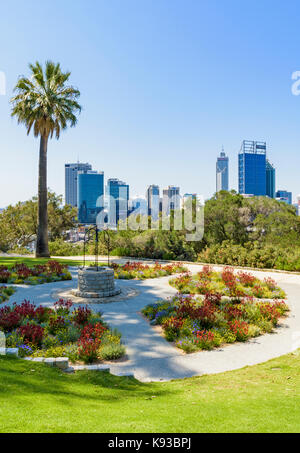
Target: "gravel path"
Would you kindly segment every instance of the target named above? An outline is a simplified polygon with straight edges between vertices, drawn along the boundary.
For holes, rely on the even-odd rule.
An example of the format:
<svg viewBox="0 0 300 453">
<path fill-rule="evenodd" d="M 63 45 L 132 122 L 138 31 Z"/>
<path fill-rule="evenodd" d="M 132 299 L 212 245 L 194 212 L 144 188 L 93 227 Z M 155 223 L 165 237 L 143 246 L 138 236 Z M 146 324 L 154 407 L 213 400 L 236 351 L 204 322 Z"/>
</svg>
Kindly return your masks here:
<svg viewBox="0 0 300 453">
<path fill-rule="evenodd" d="M 268 272 L 252 271 L 258 278 L 272 277 L 286 292 L 288 296 L 288 304 L 291 310 L 290 316 L 284 320 L 275 333 L 256 338 L 244 343 L 238 343 L 211 351 L 203 351 L 189 355 L 184 354 L 169 343 L 141 316 L 140 311 L 146 305 L 173 295 L 177 292 L 168 283 L 169 277 L 139 281 L 126 281 L 118 280 L 117 284 L 121 287 L 129 286 L 138 289 L 138 295 L 131 299 L 104 305 L 89 305 L 93 310 L 102 312 L 105 320 L 113 327 L 117 328 L 122 334 L 122 338 L 127 350 L 128 360 L 123 362 L 110 364 L 112 374 L 130 373 L 134 374 L 135 378 L 143 382 L 168 380 L 224 372 L 260 363 L 296 350 L 300 347 L 300 275 Z M 54 301 L 50 298 L 52 293 L 77 287 L 77 270 L 72 268 L 73 281 L 53 283 L 31 287 L 25 286 L 18 287 L 18 291 L 13 295 L 8 305 L 14 302 L 20 303 L 25 299 L 29 300 L 37 305 L 52 306 Z M 191 264 L 187 266 L 193 272 L 199 271 L 203 266 Z"/>
</svg>

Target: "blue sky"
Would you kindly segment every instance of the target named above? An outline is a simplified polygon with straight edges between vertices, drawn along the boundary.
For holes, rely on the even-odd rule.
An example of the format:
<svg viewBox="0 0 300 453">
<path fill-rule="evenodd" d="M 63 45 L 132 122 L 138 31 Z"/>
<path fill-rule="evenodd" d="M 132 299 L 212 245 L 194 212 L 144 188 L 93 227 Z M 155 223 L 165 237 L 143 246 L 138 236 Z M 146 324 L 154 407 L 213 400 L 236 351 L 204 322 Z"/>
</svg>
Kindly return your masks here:
<svg viewBox="0 0 300 453">
<path fill-rule="evenodd" d="M 215 191 L 215 162 L 223 144 L 230 158 L 230 186 L 237 189 L 237 155 L 243 139 L 267 140 L 269 158 L 277 167 L 277 188 L 292 190 L 295 197 L 300 191 L 299 173 L 300 163 L 300 98 L 291 94 L 292 73 L 300 69 L 299 0 L 265 0 L 68 0 L 27 0 L 11 0 L 0 5 L 0 35 L 1 39 L 0 70 L 7 75 L 7 96 L 0 96 L 0 207 L 29 198 L 37 192 L 37 178 L 38 142 L 11 118 L 9 100 L 18 75 L 28 74 L 28 62 L 51 60 L 61 62 L 62 67 L 72 72 L 71 82 L 81 90 L 83 110 L 77 127 L 64 133 L 58 143 L 54 140 L 49 144 L 48 184 L 57 193 L 64 193 L 64 162 L 79 160 L 91 162 L 94 168 L 105 172 L 105 177 L 117 177 L 130 183 L 131 195 L 144 195 L 147 185 L 154 183 L 162 186 L 179 185 L 184 192 L 197 192 L 209 198 Z"/>
</svg>

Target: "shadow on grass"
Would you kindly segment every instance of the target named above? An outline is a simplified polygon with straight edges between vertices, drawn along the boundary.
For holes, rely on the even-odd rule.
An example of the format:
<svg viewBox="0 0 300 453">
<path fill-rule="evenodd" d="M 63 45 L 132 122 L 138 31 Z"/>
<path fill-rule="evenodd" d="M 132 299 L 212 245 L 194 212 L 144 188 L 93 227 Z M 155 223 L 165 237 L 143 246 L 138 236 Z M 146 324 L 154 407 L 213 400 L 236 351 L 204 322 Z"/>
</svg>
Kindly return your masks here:
<svg viewBox="0 0 300 453">
<path fill-rule="evenodd" d="M 44 364 L 23 361 L 12 357 L 0 357 L 0 401 L 9 400 L 13 402 L 26 396 L 31 396 L 33 403 L 35 398 L 39 399 L 41 395 L 58 399 L 63 398 L 63 403 L 71 406 L 82 400 L 90 402 L 100 401 L 119 402 L 123 399 L 128 400 L 137 398 L 149 399 L 155 396 L 165 396 L 171 393 L 161 385 L 155 384 L 146 384 L 129 377 L 118 377 L 106 372 L 91 372 L 85 371 L 70 375 L 65 374 L 59 370 L 48 367 Z"/>
</svg>

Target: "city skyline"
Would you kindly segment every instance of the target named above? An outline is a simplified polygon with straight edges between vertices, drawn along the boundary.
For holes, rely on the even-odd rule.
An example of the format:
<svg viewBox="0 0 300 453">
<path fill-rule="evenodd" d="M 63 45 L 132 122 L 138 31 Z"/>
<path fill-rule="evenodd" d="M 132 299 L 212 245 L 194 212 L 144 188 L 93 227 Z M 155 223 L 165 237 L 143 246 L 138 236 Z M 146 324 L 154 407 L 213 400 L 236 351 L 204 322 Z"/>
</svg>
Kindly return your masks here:
<svg viewBox="0 0 300 453">
<path fill-rule="evenodd" d="M 25 137 L 25 131 L 11 120 L 9 98 L 19 75 L 28 73 L 28 63 L 37 60 L 43 62 L 50 58 L 61 63 L 62 67 L 71 71 L 71 82 L 81 90 L 83 110 L 75 130 L 62 135 L 59 142 L 49 142 L 48 186 L 58 194 L 64 194 L 63 165 L 65 161 L 88 160 L 96 168 L 105 168 L 107 173 L 131 182 L 132 193 L 139 195 L 144 194 L 144 188 L 154 182 L 161 187 L 171 184 L 180 186 L 183 192 L 202 193 L 207 200 L 215 191 L 215 179 L 210 177 L 215 171 L 216 151 L 224 144 L 232 169 L 237 167 L 237 152 L 243 137 L 254 137 L 267 142 L 273 165 L 281 170 L 277 178 L 277 187 L 286 187 L 295 195 L 300 193 L 297 170 L 300 164 L 299 142 L 300 98 L 292 94 L 292 74 L 300 68 L 298 55 L 299 41 L 297 14 L 300 10 L 299 2 L 292 1 L 287 5 L 275 4 L 268 0 L 262 5 L 253 5 L 246 0 L 242 11 L 236 0 L 226 5 L 219 2 L 191 2 L 188 7 L 175 0 L 169 8 L 169 1 L 142 5 L 136 0 L 106 2 L 100 1 L 91 9 L 80 3 L 51 1 L 51 7 L 45 3 L 36 9 L 34 0 L 28 0 L 28 9 L 35 8 L 35 19 L 23 10 L 8 3 L 2 5 L 0 28 L 5 46 L 2 50 L 0 71 L 6 76 L 6 96 L 0 96 L 0 147 L 2 154 L 0 178 L 7 190 L 0 192 L 0 208 L 36 196 L 38 142 L 32 137 Z M 230 187 L 238 191 L 238 177 L 233 171 L 230 177 Z M 66 27 L 68 35 L 74 37 L 67 48 L 60 45 L 66 34 Z M 17 35 L 11 36 L 8 17 L 13 17 Z M 252 34 L 250 18 L 255 20 L 257 31 Z M 46 36 L 42 43 L 35 37 L 40 33 Z M 70 19 L 67 25 L 63 18 L 67 14 Z M 55 12 L 58 7 L 61 12 L 59 18 Z M 53 25 L 57 31 L 53 37 Z"/>
</svg>

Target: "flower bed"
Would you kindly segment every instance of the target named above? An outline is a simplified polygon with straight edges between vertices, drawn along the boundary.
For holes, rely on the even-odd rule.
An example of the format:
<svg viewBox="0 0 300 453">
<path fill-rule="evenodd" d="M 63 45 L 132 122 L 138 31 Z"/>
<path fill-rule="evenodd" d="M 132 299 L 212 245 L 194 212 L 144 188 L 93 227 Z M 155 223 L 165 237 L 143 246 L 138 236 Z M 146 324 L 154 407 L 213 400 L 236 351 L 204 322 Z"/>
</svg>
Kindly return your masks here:
<svg viewBox="0 0 300 453">
<path fill-rule="evenodd" d="M 12 294 L 13 295 L 15 293 L 15 289 L 12 287 L 0 286 L 0 304 L 8 300 Z"/>
<path fill-rule="evenodd" d="M 0 329 L 6 335 L 6 347 L 11 348 L 19 348 L 19 356 L 24 357 L 67 357 L 74 363 L 78 362 L 91 363 L 103 360 L 113 360 L 122 357 L 125 353 L 125 349 L 121 344 L 121 338 L 119 334 L 110 330 L 103 320 L 100 314 L 92 312 L 88 307 L 79 307 L 74 309 L 72 302 L 60 300 L 56 302 L 53 309 L 41 306 L 37 307 L 26 300 L 20 305 L 15 304 L 11 307 L 4 307 L 0 309 Z"/>
<path fill-rule="evenodd" d="M 206 294 L 205 297 L 192 295 L 187 296 L 179 294 L 170 300 L 149 305 L 141 312 L 150 320 L 152 325 L 161 326 L 167 340 L 175 343 L 177 347 L 189 353 L 204 349 L 208 350 L 218 347 L 222 344 L 246 341 L 250 338 L 259 336 L 265 333 L 270 333 L 278 324 L 280 318 L 285 316 L 289 309 L 283 301 L 270 302 L 256 301 L 250 298 L 229 300 L 218 294 Z"/>
<path fill-rule="evenodd" d="M 221 294 L 222 296 L 237 297 L 254 297 L 260 299 L 284 299 L 286 296 L 285 292 L 277 286 L 276 282 L 270 278 L 266 278 L 262 281 L 251 274 L 247 272 L 240 271 L 235 273 L 233 268 L 229 267 L 225 267 L 222 272 L 215 272 L 211 266 L 204 266 L 201 272 L 196 275 L 192 275 L 189 273 L 185 273 L 171 280 L 170 284 L 176 288 L 182 294 Z"/>
<path fill-rule="evenodd" d="M 22 263 L 15 264 L 13 268 L 8 268 L 4 266 L 0 266 L 0 283 L 9 284 L 13 284 L 17 285 L 19 284 L 34 285 L 54 282 L 58 281 L 71 280 L 72 276 L 66 267 L 55 261 L 50 261 L 43 265 L 37 265 L 30 267 Z"/>
<path fill-rule="evenodd" d="M 129 262 L 124 265 L 121 265 L 114 263 L 110 266 L 115 270 L 115 278 L 120 279 L 144 279 L 157 278 L 174 274 L 179 273 L 185 272 L 188 270 L 180 263 L 176 263 L 172 264 L 164 265 L 157 263 L 154 265 L 149 265 L 138 262 Z"/>
</svg>

